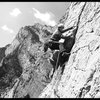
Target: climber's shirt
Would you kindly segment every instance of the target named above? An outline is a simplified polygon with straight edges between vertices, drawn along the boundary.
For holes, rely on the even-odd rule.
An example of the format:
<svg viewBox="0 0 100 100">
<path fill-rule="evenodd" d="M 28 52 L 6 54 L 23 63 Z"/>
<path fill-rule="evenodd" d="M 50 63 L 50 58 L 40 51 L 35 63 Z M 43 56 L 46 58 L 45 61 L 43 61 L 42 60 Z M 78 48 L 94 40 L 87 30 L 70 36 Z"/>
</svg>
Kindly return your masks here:
<svg viewBox="0 0 100 100">
<path fill-rule="evenodd" d="M 44 44 L 44 51 L 45 53 L 48 49 L 49 48 L 52 50 L 60 50 L 59 45 L 60 45 L 59 40 L 62 39 L 63 32 L 64 34 L 65 32 L 70 30 L 74 28 L 75 27 L 71 27 L 69 28 L 68 28 L 64 30 L 58 30 L 60 29 L 55 30 L 55 31 L 52 35 L 50 39 L 47 43 Z M 69 36 L 65 36 L 64 39 L 63 48 L 67 50 L 69 53 L 71 49 L 74 42 L 72 38 Z M 65 42 L 65 40 L 66 40 L 66 41 Z M 71 43 L 71 41 L 72 41 L 72 42 Z M 58 42 L 58 43 L 57 44 L 57 42 Z"/>
<path fill-rule="evenodd" d="M 50 39 L 50 40 L 55 41 L 59 41 L 61 38 L 62 33 L 58 30 L 55 30 L 55 31 L 52 35 Z"/>
</svg>

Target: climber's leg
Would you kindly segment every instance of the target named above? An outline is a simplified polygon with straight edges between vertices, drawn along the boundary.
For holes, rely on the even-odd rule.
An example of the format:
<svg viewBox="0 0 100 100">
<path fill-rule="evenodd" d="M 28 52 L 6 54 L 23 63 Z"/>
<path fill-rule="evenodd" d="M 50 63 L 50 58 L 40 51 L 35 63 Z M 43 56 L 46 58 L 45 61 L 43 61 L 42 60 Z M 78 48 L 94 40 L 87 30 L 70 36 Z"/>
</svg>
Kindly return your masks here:
<svg viewBox="0 0 100 100">
<path fill-rule="evenodd" d="M 59 50 L 59 42 L 53 41 L 51 41 L 52 46 L 51 44 L 49 47 L 52 51 L 53 50 Z"/>
<path fill-rule="evenodd" d="M 68 54 L 66 50 L 65 50 L 63 51 L 62 51 L 60 59 L 60 63 L 61 67 L 66 61 L 68 61 L 70 54 L 69 52 Z"/>
<path fill-rule="evenodd" d="M 62 74 L 63 72 L 65 67 L 65 63 L 68 61 L 70 54 L 71 53 L 67 53 L 66 50 L 62 52 L 60 59 L 60 65 L 62 68 Z"/>
</svg>

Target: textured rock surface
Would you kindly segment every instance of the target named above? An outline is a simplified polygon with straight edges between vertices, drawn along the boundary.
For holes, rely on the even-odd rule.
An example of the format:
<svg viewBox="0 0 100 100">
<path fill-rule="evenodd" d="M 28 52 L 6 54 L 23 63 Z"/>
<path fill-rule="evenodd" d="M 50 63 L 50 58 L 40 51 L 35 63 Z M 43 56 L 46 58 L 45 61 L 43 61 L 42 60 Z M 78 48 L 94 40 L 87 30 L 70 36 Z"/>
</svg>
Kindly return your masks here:
<svg viewBox="0 0 100 100">
<path fill-rule="evenodd" d="M 62 69 L 60 66 L 55 72 L 52 79 L 48 77 L 50 73 L 52 70 L 52 66 L 49 62 L 48 60 L 52 55 L 52 53 L 49 49 L 45 54 L 43 51 L 43 43 L 48 40 L 55 28 L 50 27 L 45 25 L 45 26 L 38 24 L 33 25 L 35 26 L 30 26 L 22 27 L 14 40 L 11 44 L 7 46 L 7 49 L 4 48 L 5 52 L 3 52 L 3 56 L 0 58 L 1 60 L 0 71 L 0 90 L 1 98 L 37 98 L 35 97 L 44 98 L 99 98 L 100 96 L 100 3 L 98 2 L 73 2 L 69 4 L 69 8 L 66 10 L 65 14 L 60 21 L 64 23 L 66 29 L 72 26 L 77 26 L 77 30 L 76 39 L 74 46 L 73 46 L 69 60 L 65 63 L 65 67 L 63 73 L 61 74 Z M 69 33 L 69 34 L 73 31 L 70 31 L 65 33 L 65 34 Z"/>
<path fill-rule="evenodd" d="M 71 3 L 69 10 L 68 18 L 67 18 L 65 22 L 65 26 L 66 28 L 77 24 L 78 22 L 78 28 L 76 37 L 76 41 L 73 48 L 71 52 L 72 53 L 70 57 L 68 62 L 67 62 L 63 73 L 60 78 L 56 78 L 60 76 L 54 75 L 57 77 L 55 78 L 54 76 L 50 84 L 48 84 L 39 97 L 42 98 L 83 98 L 99 98 L 100 96 L 100 47 L 99 49 L 100 45 L 100 3 L 98 2 L 73 2 L 75 3 Z M 51 84 L 55 82 L 57 83 L 53 85 Z M 80 15 L 80 19 L 79 17 Z"/>
<path fill-rule="evenodd" d="M 44 42 L 49 38 L 53 31 L 53 28 L 45 25 L 44 27 L 43 25 L 36 23 L 38 24 L 34 24 L 34 26 L 26 26 L 21 28 L 16 37 L 12 42 L 11 44 L 7 46 L 7 49 L 5 49 L 4 55 L 2 58 L 2 60 L 0 68 L 0 90 L 1 98 L 26 98 L 27 96 L 31 98 L 35 97 L 39 97 L 38 96 L 44 88 L 51 80 L 49 77 L 49 75 L 52 69 L 52 65 L 49 63 L 48 59 L 51 55 L 53 53 L 49 50 L 46 54 L 43 52 L 43 42 Z"/>
</svg>

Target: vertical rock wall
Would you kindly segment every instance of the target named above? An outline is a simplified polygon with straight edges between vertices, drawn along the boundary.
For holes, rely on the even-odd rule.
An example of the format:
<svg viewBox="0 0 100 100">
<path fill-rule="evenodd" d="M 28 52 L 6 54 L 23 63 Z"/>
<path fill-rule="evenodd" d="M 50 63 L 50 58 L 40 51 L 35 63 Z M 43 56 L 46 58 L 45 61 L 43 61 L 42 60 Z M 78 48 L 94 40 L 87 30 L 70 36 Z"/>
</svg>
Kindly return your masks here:
<svg viewBox="0 0 100 100">
<path fill-rule="evenodd" d="M 39 97 L 42 98 L 83 98 L 96 98 L 100 97 L 100 3 L 98 2 L 73 2 L 75 3 L 71 3 L 69 10 L 68 18 L 65 21 L 65 28 L 67 28 L 74 25 L 78 25 L 78 28 L 76 36 L 76 40 L 71 52 L 71 54 L 68 62 L 66 62 L 66 65 L 64 71 L 62 75 L 60 73 L 60 67 L 56 73 L 55 74 L 50 84 L 48 84 Z M 67 32 L 66 33 L 67 35 Z M 59 75 L 58 73 L 59 72 Z M 54 83 L 56 84 L 53 84 Z"/>
</svg>

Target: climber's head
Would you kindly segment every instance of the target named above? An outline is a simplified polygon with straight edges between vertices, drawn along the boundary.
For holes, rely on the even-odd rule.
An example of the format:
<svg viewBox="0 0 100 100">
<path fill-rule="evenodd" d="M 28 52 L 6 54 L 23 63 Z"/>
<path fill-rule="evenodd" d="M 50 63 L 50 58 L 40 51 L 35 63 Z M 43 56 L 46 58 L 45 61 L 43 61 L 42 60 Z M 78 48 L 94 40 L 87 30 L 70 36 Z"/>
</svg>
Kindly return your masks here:
<svg viewBox="0 0 100 100">
<path fill-rule="evenodd" d="M 64 26 L 61 22 L 58 26 L 58 30 L 61 31 L 64 29 Z"/>
</svg>

